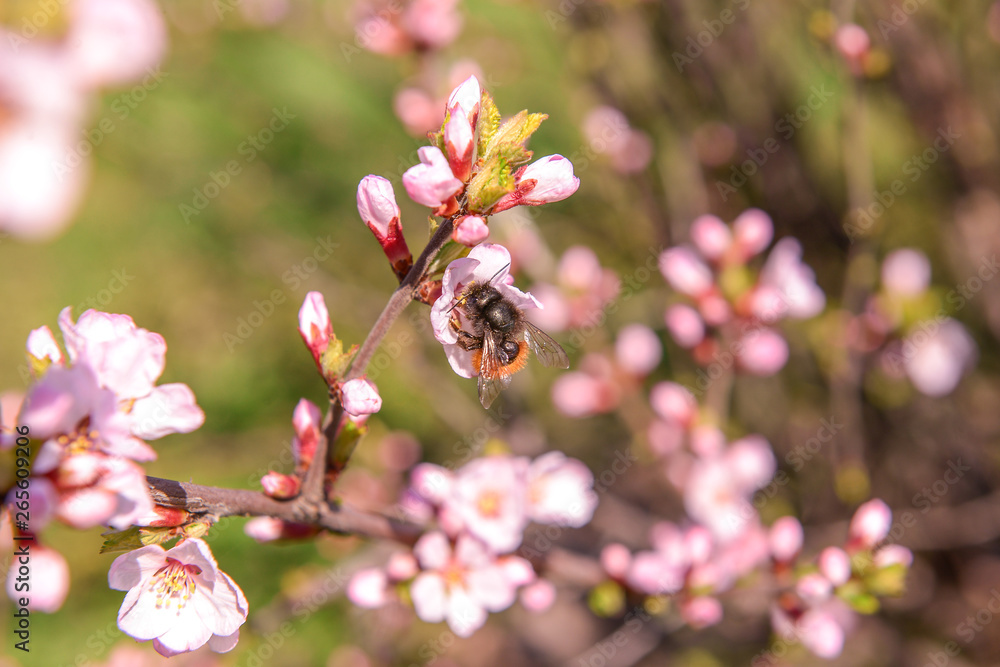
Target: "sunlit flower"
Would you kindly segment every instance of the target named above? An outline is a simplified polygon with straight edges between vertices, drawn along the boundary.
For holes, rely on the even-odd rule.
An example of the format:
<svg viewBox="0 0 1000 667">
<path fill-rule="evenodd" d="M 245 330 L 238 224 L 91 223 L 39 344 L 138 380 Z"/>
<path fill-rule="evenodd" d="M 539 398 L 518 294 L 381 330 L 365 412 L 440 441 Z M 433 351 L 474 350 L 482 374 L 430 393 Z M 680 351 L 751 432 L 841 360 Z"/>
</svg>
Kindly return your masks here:
<svg viewBox="0 0 1000 667">
<path fill-rule="evenodd" d="M 168 551 L 157 545 L 149 545 L 118 557 L 111 566 L 108 578 L 110 588 L 128 591 L 118 614 L 118 625 L 123 632 L 140 641 L 153 640 L 153 646 L 161 655 L 170 656 L 195 650 L 206 644 L 215 652 L 228 652 L 238 641 L 240 626 L 246 621 L 248 606 L 243 593 L 231 578 L 220 570 L 206 543 L 199 539 L 185 539 Z"/>
<path fill-rule="evenodd" d="M 403 174 L 402 180 L 405 188 L 410 197 L 419 204 L 433 208 L 439 207 L 462 188 L 462 182 L 453 175 L 448 160 L 438 147 L 425 146 L 418 149 L 418 153 L 421 163 L 410 168 Z"/>
<path fill-rule="evenodd" d="M 567 457 L 559 451 L 551 451 L 537 458 L 531 463 L 527 473 L 527 514 L 535 522 L 577 527 L 583 526 L 590 521 L 598 500 L 593 488 L 594 479 L 592 473 L 581 461 Z"/>
<path fill-rule="evenodd" d="M 522 541 L 524 529 L 529 520 L 526 493 L 528 463 L 526 459 L 506 456 L 491 456 L 473 460 L 457 471 L 451 493 L 444 506 L 462 519 L 465 529 L 497 553 L 507 553 L 517 548 Z M 547 516 L 545 505 L 539 505 L 538 510 L 540 515 Z M 564 509 L 560 508 L 549 508 L 553 511 Z"/>
</svg>

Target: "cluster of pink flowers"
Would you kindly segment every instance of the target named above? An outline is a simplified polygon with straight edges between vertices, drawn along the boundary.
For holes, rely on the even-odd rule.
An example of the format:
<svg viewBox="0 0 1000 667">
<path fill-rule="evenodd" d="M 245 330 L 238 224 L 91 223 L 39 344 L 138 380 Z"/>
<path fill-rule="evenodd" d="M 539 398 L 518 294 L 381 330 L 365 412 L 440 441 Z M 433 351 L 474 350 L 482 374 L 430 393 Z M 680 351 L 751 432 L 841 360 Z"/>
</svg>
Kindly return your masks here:
<svg viewBox="0 0 1000 667">
<path fill-rule="evenodd" d="M 355 7 L 355 31 L 360 45 L 374 53 L 397 56 L 407 53 L 440 49 L 451 43 L 461 31 L 463 20 L 458 10 L 459 0 L 407 0 L 403 2 L 384 2 L 364 0 Z"/>
<path fill-rule="evenodd" d="M 583 131 L 589 140 L 590 146 L 595 153 L 607 156 L 613 168 L 623 174 L 631 174 L 643 171 L 653 158 L 653 144 L 648 134 L 631 127 L 624 113 L 612 107 L 600 106 L 591 111 L 583 121 Z"/>
<path fill-rule="evenodd" d="M 93 145 L 85 130 L 95 91 L 145 79 L 150 86 L 158 80 L 154 71 L 166 48 L 166 30 L 159 10 L 152 0 L 72 0 L 52 5 L 66 15 L 67 31 L 57 39 L 45 34 L 25 19 L 23 27 L 0 28 L 0 230 L 28 239 L 50 238 L 62 230 L 69 222 L 82 197 Z"/>
<path fill-rule="evenodd" d="M 670 305 L 665 316 L 667 328 L 678 345 L 691 350 L 696 361 L 706 367 L 714 363 L 726 368 L 733 366 L 750 374 L 765 376 L 774 374 L 784 366 L 788 357 L 787 342 L 772 326 L 784 318 L 806 319 L 822 312 L 826 297 L 816 284 L 813 271 L 801 261 L 802 248 L 796 239 L 784 238 L 775 245 L 759 274 L 754 276 L 746 263 L 769 246 L 773 236 L 773 226 L 769 215 L 757 209 L 749 209 L 738 216 L 731 227 L 715 216 L 705 214 L 694 221 L 690 231 L 691 244 L 669 249 L 660 256 L 660 271 L 675 290 L 689 298 L 692 303 Z"/>
<path fill-rule="evenodd" d="M 189 386 L 179 383 L 156 385 L 164 369 L 166 345 L 161 336 L 136 326 L 129 316 L 87 310 L 74 322 L 68 307 L 59 314 L 65 353 L 47 325 L 31 332 L 27 344 L 28 358 L 35 380 L 17 411 L 18 433 L 39 444 L 30 466 L 30 536 L 36 540 L 31 553 L 34 578 L 30 592 L 14 592 L 15 576 L 8 577 L 8 593 L 13 597 L 29 597 L 32 609 L 55 612 L 68 591 L 68 569 L 59 553 L 37 544 L 37 533 L 54 517 L 77 529 L 106 525 L 121 531 L 131 526 L 173 526 L 171 511 L 156 507 L 152 502 L 141 463 L 157 457 L 147 442 L 169 434 L 190 432 L 200 427 L 205 419 Z M 232 636 L 246 617 L 246 600 L 227 576 L 217 571 L 206 545 L 191 539 L 172 549 L 165 561 L 160 546 L 149 546 L 121 557 L 111 569 L 111 587 L 130 590 L 119 616 L 121 630 L 140 640 L 154 639 L 157 650 L 166 655 L 195 649 L 218 635 Z M 163 606 L 164 596 L 183 605 L 194 592 L 195 599 L 183 614 Z M 0 441 L 6 449 L 16 442 L 6 428 Z M 214 649 L 227 650 L 236 643 L 232 641 L 211 642 Z M 193 560 L 185 556 L 196 544 L 201 556 Z M 13 489 L 6 505 L 17 505 Z"/>
<path fill-rule="evenodd" d="M 721 622 L 724 608 L 719 598 L 756 569 L 769 570 L 776 585 L 787 593 L 775 596 L 771 614 L 774 631 L 786 641 L 798 641 L 819 657 L 832 658 L 841 653 L 846 634 L 854 625 L 854 611 L 871 613 L 878 604 L 876 595 L 899 594 L 906 569 L 912 564 L 912 553 L 896 545 L 881 546 L 891 525 L 891 512 L 882 500 L 872 500 L 860 507 L 852 520 L 844 547 L 827 547 L 813 559 L 802 559 L 803 529 L 797 518 L 784 516 L 765 529 L 756 519 L 734 538 L 721 538 L 715 530 L 697 522 L 682 526 L 667 522 L 656 523 L 649 536 L 654 549 L 632 553 L 626 546 L 615 543 L 607 545 L 601 553 L 601 563 L 610 578 L 623 588 L 644 595 L 674 595 L 681 618 L 694 629 Z"/>
<path fill-rule="evenodd" d="M 886 256 L 881 269 L 881 290 L 869 298 L 865 311 L 849 323 L 847 334 L 849 344 L 866 353 L 877 352 L 880 370 L 891 378 L 900 379 L 907 377 L 920 392 L 929 396 L 943 396 L 955 389 L 964 373 L 974 365 L 978 354 L 976 343 L 961 323 L 947 316 L 939 297 L 930 290 L 931 268 L 928 258 L 920 250 L 904 248 L 892 252 Z M 947 296 L 948 302 L 964 305 L 967 297 L 957 290 Z"/>
<path fill-rule="evenodd" d="M 369 608 L 383 607 L 400 585 L 407 587 L 417 616 L 427 622 L 446 621 L 457 636 L 469 636 L 485 622 L 489 612 L 499 612 L 513 604 L 520 587 L 522 603 L 530 610 L 543 611 L 556 597 L 552 583 L 538 577 L 530 562 L 515 554 L 530 522 L 578 528 L 589 522 L 597 503 L 592 474 L 582 463 L 555 450 L 533 460 L 501 454 L 474 460 L 454 472 L 433 464 L 420 464 L 414 469 L 401 506 L 406 515 L 429 526 L 409 553 L 396 553 L 383 568 L 368 568 L 355 573 L 348 588 L 348 597 L 357 605 Z"/>
</svg>

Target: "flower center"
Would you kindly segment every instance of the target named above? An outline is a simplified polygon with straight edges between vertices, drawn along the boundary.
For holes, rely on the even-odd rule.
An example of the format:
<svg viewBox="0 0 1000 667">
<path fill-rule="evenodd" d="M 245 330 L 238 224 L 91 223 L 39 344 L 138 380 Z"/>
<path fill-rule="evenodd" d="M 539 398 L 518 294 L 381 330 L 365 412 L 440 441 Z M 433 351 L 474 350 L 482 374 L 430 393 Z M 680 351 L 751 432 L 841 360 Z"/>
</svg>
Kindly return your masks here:
<svg viewBox="0 0 1000 667">
<path fill-rule="evenodd" d="M 453 562 L 446 566 L 442 572 L 446 585 L 449 590 L 455 587 L 460 587 L 464 586 L 464 569 L 458 564 Z"/>
<path fill-rule="evenodd" d="M 489 518 L 496 518 L 500 515 L 502 506 L 502 496 L 498 491 L 490 490 L 480 494 L 477 501 L 477 509 L 480 515 Z"/>
<path fill-rule="evenodd" d="M 95 430 L 89 430 L 89 416 L 79 423 L 75 431 L 58 436 L 57 441 L 64 450 L 66 454 L 75 454 L 87 452 L 95 449 L 95 441 L 99 438 L 99 433 Z"/>
<path fill-rule="evenodd" d="M 192 564 L 184 564 L 168 556 L 166 564 L 158 570 L 151 579 L 148 590 L 157 594 L 156 608 L 169 608 L 172 601 L 176 601 L 178 613 L 183 608 L 197 586 L 193 576 L 201 574 L 201 568 Z"/>
</svg>

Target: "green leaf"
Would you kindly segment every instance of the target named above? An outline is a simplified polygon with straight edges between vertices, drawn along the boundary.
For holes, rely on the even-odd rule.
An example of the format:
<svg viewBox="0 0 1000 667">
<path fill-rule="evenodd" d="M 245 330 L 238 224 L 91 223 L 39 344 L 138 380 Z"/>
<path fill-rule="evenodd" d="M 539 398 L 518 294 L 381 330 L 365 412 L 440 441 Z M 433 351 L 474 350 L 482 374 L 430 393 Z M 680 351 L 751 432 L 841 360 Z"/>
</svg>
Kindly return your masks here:
<svg viewBox="0 0 1000 667">
<path fill-rule="evenodd" d="M 864 582 L 871 593 L 881 596 L 897 596 L 902 594 L 905 590 L 905 581 L 907 573 L 907 568 L 900 563 L 895 563 L 879 569 L 871 575 L 865 578 Z"/>
<path fill-rule="evenodd" d="M 479 134 L 478 151 L 479 156 L 485 155 L 485 149 L 487 145 L 496 133 L 500 124 L 501 115 L 491 95 L 485 89 L 482 92 L 479 117 L 477 130 Z"/>
<path fill-rule="evenodd" d="M 467 205 L 469 210 L 475 212 L 487 210 L 503 196 L 514 191 L 515 185 L 509 156 L 495 154 L 482 164 L 471 180 L 466 190 Z"/>
<path fill-rule="evenodd" d="M 323 370 L 323 376 L 331 383 L 338 381 L 347 371 L 352 361 L 358 350 L 358 346 L 354 345 L 345 353 L 343 349 L 343 342 L 337 338 L 335 333 L 331 338 L 326 349 L 321 356 L 321 362 Z"/>
<path fill-rule="evenodd" d="M 537 130 L 540 125 L 548 116 L 540 113 L 529 114 L 526 110 L 522 110 L 504 123 L 486 145 L 483 154 L 489 159 L 492 153 L 497 151 L 506 145 L 523 146 L 524 142 Z"/>
<path fill-rule="evenodd" d="M 609 580 L 602 583 L 591 590 L 588 596 L 588 604 L 590 608 L 596 615 L 607 618 L 619 615 L 624 608 L 625 596 L 623 589 L 618 583 Z"/>
<path fill-rule="evenodd" d="M 348 419 L 344 419 L 343 424 L 333 444 L 332 454 L 334 470 L 343 470 L 349 460 L 362 436 L 366 434 L 368 430 L 367 424 L 358 424 Z"/>
<path fill-rule="evenodd" d="M 164 528 L 142 527 L 133 526 L 123 531 L 113 531 L 102 534 L 106 538 L 99 553 L 122 553 L 134 550 L 152 544 L 161 544 L 177 537 L 178 533 L 175 527 Z"/>
</svg>

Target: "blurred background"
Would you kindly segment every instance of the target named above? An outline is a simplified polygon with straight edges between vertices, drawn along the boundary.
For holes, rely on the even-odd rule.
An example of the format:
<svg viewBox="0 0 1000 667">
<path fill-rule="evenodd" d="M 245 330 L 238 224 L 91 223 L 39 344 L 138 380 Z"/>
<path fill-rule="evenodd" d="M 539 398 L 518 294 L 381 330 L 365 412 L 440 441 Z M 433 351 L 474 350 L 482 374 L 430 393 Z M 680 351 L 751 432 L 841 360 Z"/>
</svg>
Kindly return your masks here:
<svg viewBox="0 0 1000 667">
<path fill-rule="evenodd" d="M 251 489 L 267 469 L 289 471 L 290 418 L 300 396 L 322 404 L 326 394 L 296 329 L 298 307 L 310 289 L 324 293 L 338 337 L 359 344 L 396 284 L 384 258 L 356 213 L 356 183 L 371 172 L 396 185 L 409 245 L 416 254 L 427 237 L 426 209 L 406 200 L 400 182 L 455 83 L 476 72 L 506 115 L 524 108 L 550 114 L 531 142 L 536 155 L 559 153 L 573 160 L 582 187 L 567 201 L 491 221 L 492 238 L 534 247 L 520 256 L 521 287 L 554 279 L 556 263 L 570 246 L 588 246 L 621 283 L 615 313 L 554 334 L 577 361 L 612 347 L 618 329 L 635 321 L 656 330 L 664 346 L 662 364 L 603 414 L 574 419 L 552 408 L 553 373 L 533 364 L 506 393 L 497 418 L 481 411 L 473 383 L 454 376 L 426 323 L 427 307 L 413 303 L 391 331 L 371 373 L 385 402 L 340 489 L 352 502 L 375 509 L 390 505 L 415 459 L 444 462 L 494 436 L 521 454 L 558 448 L 602 471 L 629 445 L 646 464 L 651 458 L 636 416 L 644 388 L 664 378 L 693 383 L 698 368 L 667 334 L 662 313 L 673 295 L 649 258 L 686 239 L 692 219 L 709 212 L 729 221 L 751 205 L 771 215 L 776 235 L 797 237 L 828 301 L 825 314 L 784 328 L 791 350 L 788 366 L 772 377 L 735 380 L 728 432 L 764 434 L 791 480 L 761 511 L 766 520 L 790 512 L 800 517 L 817 547 L 839 538 L 856 503 L 875 495 L 920 519 L 899 541 L 917 551 L 906 594 L 858 623 L 837 665 L 924 665 L 951 640 L 962 649 L 947 665 L 1000 665 L 1000 633 L 988 623 L 966 643 L 958 625 L 1000 597 L 1000 386 L 997 382 L 1000 282 L 993 281 L 1000 247 L 1000 5 L 986 2 L 695 2 L 469 0 L 436 7 L 420 33 L 365 33 L 380 6 L 277 0 L 173 0 L 159 3 L 168 34 L 162 62 L 128 84 L 100 86 L 86 103 L 74 142 L 81 154 L 82 196 L 52 240 L 34 242 L 5 232 L 0 241 L 0 390 L 26 389 L 25 336 L 69 306 L 130 314 L 139 326 L 163 334 L 169 348 L 163 382 L 187 382 L 207 416 L 200 431 L 160 439 L 149 475 Z M 361 611 L 343 600 L 343 572 L 372 556 L 363 540 L 328 536 L 301 545 L 259 545 L 242 534 L 243 519 L 229 519 L 208 537 L 221 567 L 243 586 L 252 611 L 232 654 L 177 658 L 174 665 L 560 664 L 621 625 L 586 612 L 583 591 L 567 589 L 549 615 L 507 611 L 470 639 L 442 641 L 442 628 Z M 979 351 L 955 391 L 934 399 L 886 371 L 844 332 L 878 287 L 881 259 L 901 246 L 919 249 L 930 259 L 932 283 L 915 319 L 941 312 L 963 323 Z M 24 665 L 105 665 L 118 642 L 133 645 L 114 625 L 122 594 L 106 587 L 110 556 L 99 555 L 100 530 L 80 532 L 54 526 L 45 540 L 70 558 L 73 588 L 59 613 L 33 617 L 32 653 L 0 660 Z M 629 664 L 710 666 L 748 663 L 769 644 L 770 624 L 744 600 L 734 599 L 723 624 L 703 631 L 665 629 Z M 682 511 L 655 466 L 641 465 L 604 494 L 593 526 L 561 540 L 591 553 L 611 538 L 642 548 L 651 515 L 678 520 Z M 62 3 L 0 0 L 0 23 L 14 34 L 58 42 L 68 29 Z M 799 472 L 784 457 L 811 436 L 818 418 L 848 422 L 849 442 L 823 450 Z M 924 507 L 916 498 L 959 460 L 972 468 Z M 801 651 L 772 664 L 824 663 Z M 0 90 L 0 133 L 11 113 Z"/>
</svg>

